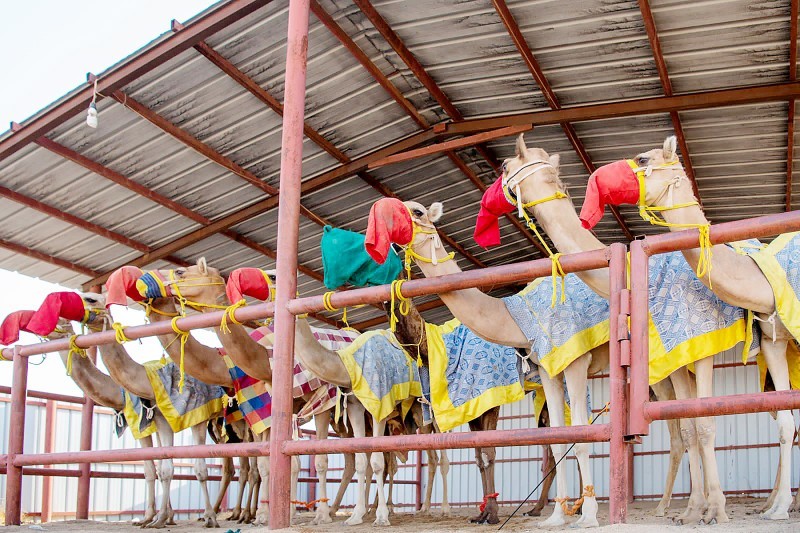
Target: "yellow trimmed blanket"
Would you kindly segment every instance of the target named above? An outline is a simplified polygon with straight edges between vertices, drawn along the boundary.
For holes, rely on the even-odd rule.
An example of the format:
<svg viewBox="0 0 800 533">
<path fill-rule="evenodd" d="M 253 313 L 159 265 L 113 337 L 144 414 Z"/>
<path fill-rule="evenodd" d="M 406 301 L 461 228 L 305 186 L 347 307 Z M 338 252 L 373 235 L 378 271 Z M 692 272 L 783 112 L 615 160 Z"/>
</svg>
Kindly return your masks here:
<svg viewBox="0 0 800 533">
<path fill-rule="evenodd" d="M 186 374 L 182 393 L 179 388 L 179 383 L 181 378 L 179 366 L 167 358 L 162 360 L 146 362 L 144 366 L 156 398 L 156 404 L 175 433 L 208 420 L 222 412 L 224 404 L 223 398 L 225 394 L 221 387 L 208 385 Z"/>
<path fill-rule="evenodd" d="M 155 408 L 146 404 L 144 400 L 121 389 L 124 405 L 123 410 L 116 412 L 116 425 L 115 429 L 118 437 L 121 437 L 127 427 L 130 427 L 133 437 L 138 440 L 151 435 L 156 432 L 156 427 L 154 417 L 154 412 Z"/>
<path fill-rule="evenodd" d="M 391 332 L 386 330 L 363 332 L 349 347 L 336 351 L 346 367 L 352 383 L 352 391 L 367 410 L 377 420 L 384 420 L 393 412 L 398 404 L 414 397 L 421 397 L 422 393 L 418 369 L 416 363 L 409 355 Z"/>
</svg>

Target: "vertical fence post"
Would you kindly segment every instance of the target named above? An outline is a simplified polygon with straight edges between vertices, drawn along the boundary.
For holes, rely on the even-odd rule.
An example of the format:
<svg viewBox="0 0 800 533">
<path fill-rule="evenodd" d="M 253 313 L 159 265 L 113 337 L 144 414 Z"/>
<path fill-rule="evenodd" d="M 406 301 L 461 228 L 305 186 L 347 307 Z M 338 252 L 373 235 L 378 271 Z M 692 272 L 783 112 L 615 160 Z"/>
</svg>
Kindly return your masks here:
<svg viewBox="0 0 800 533">
<path fill-rule="evenodd" d="M 17 454 L 23 453 L 24 445 L 26 398 L 27 394 L 28 359 L 19 355 L 19 346 L 14 346 L 13 371 L 10 412 L 9 427 L 15 429 L 9 433 L 7 461 L 5 525 L 20 525 L 21 519 L 22 467 L 14 466 L 13 462 Z"/>
<path fill-rule="evenodd" d="M 648 256 L 644 248 L 644 240 L 635 240 L 630 243 L 631 259 L 631 342 L 630 389 L 628 435 L 649 435 L 649 422 L 645 419 L 643 408 L 649 397 L 649 345 L 648 341 L 649 329 L 648 290 L 649 286 L 648 273 Z"/>
<path fill-rule="evenodd" d="M 625 286 L 626 248 L 624 244 L 616 243 L 610 246 L 610 320 L 609 324 L 611 339 L 609 346 L 611 421 L 610 455 L 609 511 L 611 524 L 625 523 L 627 518 L 628 489 L 627 476 L 628 472 L 626 455 L 627 447 L 624 441 L 627 419 L 626 385 L 627 379 L 626 373 L 621 361 L 621 350 L 618 325 L 620 320 L 628 320 L 621 312 L 621 294 Z"/>
<path fill-rule="evenodd" d="M 298 244 L 306 72 L 310 0 L 290 0 L 288 22 L 284 109 L 282 139 L 277 254 L 277 275 L 274 323 L 275 327 L 272 424 L 270 440 L 270 461 L 271 465 L 269 511 L 269 529 L 280 529 L 290 527 L 290 480 L 291 458 L 281 452 L 282 445 L 291 435 L 295 318 L 286 307 L 287 302 L 295 297 L 297 288 L 297 252 Z"/>
<path fill-rule="evenodd" d="M 80 475 L 78 482 L 76 510 L 76 519 L 89 519 L 91 472 L 91 463 L 83 463 L 79 465 Z M 86 451 L 91 450 L 93 431 L 94 402 L 89 397 L 84 394 L 85 401 L 81 409 L 81 422 L 80 451 Z M 97 357 L 97 347 L 92 347 L 87 350 L 87 354 L 91 358 L 92 362 L 96 363 Z M 93 286 L 89 292 L 97 293 L 101 292 L 101 286 Z"/>
<path fill-rule="evenodd" d="M 55 442 L 57 411 L 57 403 L 53 400 L 46 400 L 45 417 L 44 453 L 53 453 L 55 450 Z M 42 523 L 50 522 L 52 519 L 52 500 L 53 478 L 50 476 L 44 476 L 42 485 L 41 518 Z M 52 465 L 46 465 L 45 468 L 52 468 Z"/>
</svg>

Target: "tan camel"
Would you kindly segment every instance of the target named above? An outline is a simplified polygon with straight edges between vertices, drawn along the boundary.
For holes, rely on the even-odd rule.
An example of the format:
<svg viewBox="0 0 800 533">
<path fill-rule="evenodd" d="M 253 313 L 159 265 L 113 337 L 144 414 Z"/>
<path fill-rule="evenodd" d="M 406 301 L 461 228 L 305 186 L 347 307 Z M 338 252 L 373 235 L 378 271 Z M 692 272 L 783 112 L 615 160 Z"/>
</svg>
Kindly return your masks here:
<svg viewBox="0 0 800 533">
<path fill-rule="evenodd" d="M 158 275 L 165 280 L 175 298 L 189 299 L 192 307 L 208 312 L 218 310 L 225 302 L 225 283 L 218 270 L 208 266 L 202 257 L 195 265 L 170 271 L 158 271 Z M 215 330 L 228 355 L 234 363 L 250 376 L 270 383 L 272 376 L 269 360 L 270 353 L 265 346 L 255 341 L 243 326 L 228 319 L 225 329 L 218 325 Z M 327 485 L 328 458 L 326 454 L 316 454 L 315 465 L 319 480 L 319 501 L 312 524 L 330 523 L 338 507 L 355 468 L 355 462 L 346 456 L 342 483 L 333 506 L 328 506 Z M 261 494 L 255 524 L 264 525 L 268 522 L 268 495 L 269 457 L 257 457 L 258 470 L 261 476 Z M 327 439 L 332 413 L 328 410 L 315 416 L 316 435 L 317 439 Z M 292 463 L 292 500 L 296 499 L 296 487 L 300 461 L 295 457 Z M 311 396 L 307 395 L 295 401 L 295 414 L 299 411 Z M 270 431 L 266 431 L 254 437 L 261 442 L 268 442 Z M 346 435 L 343 425 L 333 425 L 341 437 Z M 309 330 L 314 347 L 323 348 Z M 222 360 L 217 353 L 217 360 Z"/>
<path fill-rule="evenodd" d="M 526 147 L 523 136 L 517 138 L 515 157 L 505 161 L 503 167 L 506 176 L 520 203 L 534 203 L 528 208 L 561 253 L 573 253 L 606 248 L 590 231 L 583 227 L 563 184 L 558 177 L 559 155 L 549 156 L 544 150 Z M 679 523 L 692 523 L 702 518 L 705 523 L 724 522 L 728 520 L 724 510 L 725 498 L 720 485 L 714 449 L 715 425 L 713 418 L 699 418 L 667 423 L 671 438 L 670 469 L 666 491 L 658 512 L 665 512 L 682 453 L 677 452 L 677 427 L 680 427 L 683 444 L 680 449 L 688 449 L 691 480 L 691 492 L 686 511 L 675 520 Z M 685 367 L 670 375 L 673 392 L 665 382 L 653 389 L 659 399 L 676 398 L 706 397 L 712 395 L 711 376 L 713 369 L 713 357 L 706 357 L 695 362 L 696 383 Z M 580 278 L 599 295 L 607 298 L 610 292 L 607 268 L 577 273 Z"/>
<path fill-rule="evenodd" d="M 786 349 L 792 337 L 777 312 L 773 287 L 754 260 L 726 245 L 714 245 L 707 257 L 699 248 L 682 251 L 688 263 L 698 272 L 702 262 L 706 262 L 707 274 L 699 279 L 722 300 L 729 304 L 755 312 L 758 319 L 772 325 L 761 328 L 761 350 L 776 390 L 789 390 L 790 386 Z M 644 203 L 648 206 L 677 207 L 664 210 L 661 214 L 672 232 L 691 227 L 700 228 L 709 224 L 694 194 L 689 180 L 679 162 L 675 136 L 669 136 L 661 149 L 654 149 L 636 156 L 635 163 L 643 171 L 645 191 Z M 791 410 L 777 412 L 780 446 L 780 457 L 777 490 L 771 506 L 762 514 L 766 519 L 788 519 L 788 511 L 792 505 L 791 488 L 791 447 L 795 428 Z M 701 397 L 710 396 L 712 375 L 711 368 L 697 374 L 698 390 Z M 793 508 L 800 509 L 800 493 Z"/>
<path fill-rule="evenodd" d="M 492 297 L 475 288 L 438 294 L 449 310 L 468 328 L 486 340 L 502 345 L 528 349 L 531 343 L 519 328 L 502 299 Z M 412 224 L 416 227 L 411 243 L 396 243 L 409 246 L 417 265 L 426 277 L 435 277 L 462 272 L 438 239 L 434 225 L 440 218 L 443 212 L 443 205 L 437 201 L 428 209 L 415 201 L 403 202 L 410 214 Z M 570 398 L 586 398 L 587 373 L 597 373 L 608 365 L 608 351 L 607 344 L 577 358 L 561 375 L 548 376 L 546 371 L 540 371 L 545 394 L 548 401 L 551 427 L 565 426 L 564 395 L 565 380 Z M 581 443 L 575 445 L 575 452 L 584 485 L 582 515 L 576 523 L 576 527 L 591 527 L 599 525 L 596 518 L 597 505 L 593 490 L 592 472 L 589 467 L 589 444 Z M 576 425 L 589 424 L 588 407 L 586 401 L 574 401 L 572 405 L 572 423 Z M 567 501 L 567 484 L 565 467 L 562 462 L 556 468 L 557 499 Z M 556 504 L 552 515 L 542 523 L 546 526 L 559 526 L 565 523 L 565 506 Z M 481 471 L 493 472 L 494 453 L 478 454 L 477 460 Z M 490 498 L 484 511 L 496 518 L 497 508 L 496 499 Z M 566 454 L 567 445 L 551 445 L 554 457 L 561 457 Z M 488 494 L 494 493 L 493 476 L 487 474 L 484 483 Z M 392 227 L 391 213 L 380 213 L 378 217 L 385 216 L 384 225 Z"/>
<path fill-rule="evenodd" d="M 121 412 L 125 408 L 120 386 L 107 375 L 98 369 L 90 358 L 77 355 L 71 356 L 69 350 L 61 350 L 59 354 L 66 368 L 71 370 L 70 376 L 87 397 L 91 399 L 95 404 L 112 409 L 116 412 Z M 155 499 L 155 485 L 157 477 L 155 462 L 151 460 L 144 460 L 144 473 L 147 489 L 145 513 L 142 519 L 133 523 L 145 527 L 159 527 L 156 525 L 151 526 L 157 514 Z M 71 321 L 60 317 L 55 330 L 46 337 L 48 341 L 70 337 L 73 333 Z M 80 293 L 86 308 L 95 309 L 100 307 L 102 297 L 95 294 Z M 171 433 L 171 429 L 156 408 L 154 414 L 158 429 Z M 100 315 L 91 315 L 95 318 L 87 324 L 90 329 L 96 331 L 102 328 L 105 319 Z M 142 448 L 151 448 L 153 444 L 152 435 L 137 439 Z M 167 524 L 174 524 L 173 513 L 170 508 Z"/>
<path fill-rule="evenodd" d="M 106 367 L 113 380 L 130 393 L 148 400 L 155 401 L 156 397 L 149 380 L 144 366 L 132 359 L 123 346 L 117 343 L 99 346 L 99 351 Z M 210 499 L 207 486 L 208 472 L 205 460 L 197 458 L 194 465 L 196 477 L 200 483 L 205 505 L 203 519 L 205 527 L 219 527 Z M 169 487 L 173 476 L 173 465 L 171 460 L 161 460 L 160 465 L 160 475 L 163 491 L 162 496 L 164 500 L 159 515 L 153 522 L 154 527 L 160 527 L 166 523 L 168 519 L 167 511 L 170 491 Z M 207 420 L 191 428 L 194 445 L 204 444 L 206 440 Z M 161 434 L 159 427 L 159 438 L 163 446 L 173 446 L 174 442 L 172 432 Z"/>
</svg>

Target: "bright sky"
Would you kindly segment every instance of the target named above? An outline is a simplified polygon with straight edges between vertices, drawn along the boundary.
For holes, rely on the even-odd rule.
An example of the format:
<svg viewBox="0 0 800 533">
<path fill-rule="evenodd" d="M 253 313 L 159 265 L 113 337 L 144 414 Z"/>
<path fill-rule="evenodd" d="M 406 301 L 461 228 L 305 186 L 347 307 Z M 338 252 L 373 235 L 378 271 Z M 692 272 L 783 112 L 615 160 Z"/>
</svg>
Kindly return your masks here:
<svg viewBox="0 0 800 533">
<path fill-rule="evenodd" d="M 27 0 L 23 2 L 0 1 L 0 71 L 2 78 L 0 85 L 0 132 L 7 130 L 10 120 L 20 122 L 83 83 L 87 72 L 99 73 L 140 48 L 169 29 L 171 19 L 185 21 L 212 4 L 213 0 L 138 0 L 134 2 L 114 2 L 95 0 Z M 0 269 L 0 285 L 3 289 L 3 296 L 0 300 L 0 319 L 15 310 L 38 308 L 46 294 L 63 288 L 43 281 Z M 65 375 L 65 368 L 57 354 L 50 355 L 39 365 L 40 357 L 31 357 L 28 389 L 79 395 L 78 387 Z M 156 339 L 149 339 L 141 344 L 135 341 L 125 346 L 138 362 L 160 357 L 161 349 Z M 127 325 L 140 324 L 145 320 L 142 312 L 116 309 L 115 319 Z M 0 362 L 0 385 L 11 385 L 11 363 Z M 219 346 L 215 334 L 200 330 L 195 336 L 208 345 Z M 20 342 L 26 344 L 39 341 L 33 335 L 23 334 Z"/>
</svg>

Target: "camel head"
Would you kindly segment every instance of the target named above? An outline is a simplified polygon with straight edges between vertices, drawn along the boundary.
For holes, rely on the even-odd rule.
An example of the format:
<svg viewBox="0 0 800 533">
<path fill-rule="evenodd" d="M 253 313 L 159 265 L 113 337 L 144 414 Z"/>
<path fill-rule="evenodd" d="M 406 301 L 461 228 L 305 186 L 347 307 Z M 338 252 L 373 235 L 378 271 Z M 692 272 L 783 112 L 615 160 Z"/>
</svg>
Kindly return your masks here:
<svg viewBox="0 0 800 533">
<path fill-rule="evenodd" d="M 137 280 L 136 287 L 142 297 L 147 298 L 159 298 L 174 297 L 182 307 L 187 306 L 199 311 L 214 310 L 225 304 L 225 282 L 218 269 L 207 266 L 206 258 L 200 258 L 195 265 L 169 270 L 156 270 L 147 272 Z"/>
<path fill-rule="evenodd" d="M 580 217 L 585 228 L 592 228 L 602 218 L 605 205 L 639 204 L 641 213 L 645 206 L 668 206 L 693 200 L 693 193 L 687 177 L 680 163 L 677 153 L 677 141 L 675 136 L 668 136 L 664 142 L 663 146 L 637 155 L 634 159 L 622 160 L 599 167 L 590 177 Z"/>
<path fill-rule="evenodd" d="M 365 243 L 366 252 L 380 265 L 386 261 L 391 243 L 402 246 L 417 245 L 436 233 L 434 225 L 441 218 L 443 211 L 443 203 L 435 202 L 428 208 L 417 202 L 412 201 L 404 202 L 396 198 L 384 198 L 374 203 L 370 211 Z"/>
<path fill-rule="evenodd" d="M 528 203 L 554 194 L 558 191 L 566 194 L 566 189 L 559 177 L 560 156 L 558 154 L 550 155 L 543 149 L 527 147 L 524 138 L 524 134 L 519 134 L 515 146 L 515 156 L 505 160 L 502 165 L 502 179 L 509 184 L 512 193 L 516 195 L 518 185 L 522 203 Z"/>
</svg>

